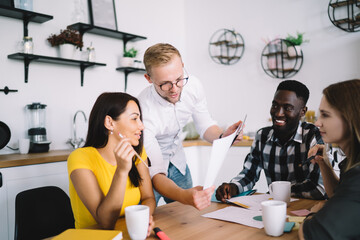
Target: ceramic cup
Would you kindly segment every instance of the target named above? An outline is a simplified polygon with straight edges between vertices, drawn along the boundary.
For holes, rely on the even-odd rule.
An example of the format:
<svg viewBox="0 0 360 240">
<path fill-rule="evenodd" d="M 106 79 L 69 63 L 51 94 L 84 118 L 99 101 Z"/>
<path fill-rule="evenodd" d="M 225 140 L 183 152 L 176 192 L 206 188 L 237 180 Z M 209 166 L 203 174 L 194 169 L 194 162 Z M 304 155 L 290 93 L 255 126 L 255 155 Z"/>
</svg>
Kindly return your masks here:
<svg viewBox="0 0 360 240">
<path fill-rule="evenodd" d="M 286 211 L 287 207 L 286 202 L 282 201 L 272 200 L 268 200 L 270 201 L 265 201 L 261 202 L 262 210 L 262 218 L 264 226 L 265 231 L 267 235 L 273 236 L 277 237 L 282 235 L 284 231 L 285 222 L 286 218 Z"/>
<path fill-rule="evenodd" d="M 269 190 L 270 194 L 274 200 L 277 200 L 286 202 L 288 204 L 290 203 L 291 189 L 291 183 L 287 181 L 274 181 L 276 182 L 272 182 L 269 186 Z"/>
<path fill-rule="evenodd" d="M 129 206 L 125 208 L 125 216 L 126 224 L 129 235 L 132 240 L 142 240 L 146 239 L 148 230 L 149 222 L 149 207 L 144 205 L 132 205 L 134 206 Z"/>
<path fill-rule="evenodd" d="M 26 138 L 22 139 L 19 139 L 19 150 L 21 154 L 27 154 L 29 151 L 30 144 L 30 140 L 29 139 L 25 139 Z"/>
</svg>

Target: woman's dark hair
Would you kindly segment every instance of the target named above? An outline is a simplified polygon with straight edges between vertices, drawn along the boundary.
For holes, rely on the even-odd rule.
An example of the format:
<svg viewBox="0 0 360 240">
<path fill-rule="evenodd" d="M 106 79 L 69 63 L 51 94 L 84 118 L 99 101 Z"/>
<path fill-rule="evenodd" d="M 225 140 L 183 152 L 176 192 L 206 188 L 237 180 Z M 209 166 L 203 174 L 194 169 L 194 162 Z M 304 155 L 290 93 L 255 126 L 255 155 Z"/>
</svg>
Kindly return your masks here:
<svg viewBox="0 0 360 240">
<path fill-rule="evenodd" d="M 109 115 L 112 119 L 117 120 L 120 115 L 124 112 L 129 101 L 134 101 L 139 108 L 141 121 L 142 121 L 141 108 L 138 99 L 128 94 L 119 92 L 105 92 L 100 95 L 97 99 L 94 105 L 90 114 L 89 120 L 88 131 L 86 141 L 84 147 L 88 147 L 101 148 L 106 146 L 108 142 L 108 137 L 109 131 L 104 125 L 105 117 Z M 135 187 L 139 186 L 142 179 L 139 174 L 135 165 L 136 156 L 134 156 L 132 163 L 132 167 L 129 173 L 129 177 L 132 183 Z M 134 147 L 135 151 L 141 156 L 142 151 L 143 147 L 143 134 L 142 134 L 139 141 L 139 145 Z"/>
</svg>

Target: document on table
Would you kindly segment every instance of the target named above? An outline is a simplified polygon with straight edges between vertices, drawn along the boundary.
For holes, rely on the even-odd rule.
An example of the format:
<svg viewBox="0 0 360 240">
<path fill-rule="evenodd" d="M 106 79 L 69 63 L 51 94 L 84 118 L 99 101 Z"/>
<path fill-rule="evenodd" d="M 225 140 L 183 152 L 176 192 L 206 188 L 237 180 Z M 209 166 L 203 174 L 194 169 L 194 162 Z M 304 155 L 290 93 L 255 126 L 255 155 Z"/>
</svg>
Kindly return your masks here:
<svg viewBox="0 0 360 240">
<path fill-rule="evenodd" d="M 229 199 L 228 202 L 232 203 L 250 210 L 257 211 L 261 211 L 261 202 L 264 201 L 271 199 L 272 199 L 270 194 L 261 194 L 257 195 L 245 196 L 234 197 Z"/>
<path fill-rule="evenodd" d="M 241 224 L 252 227 L 258 228 L 260 229 L 264 227 L 262 221 L 254 220 L 255 215 L 256 216 L 260 216 L 263 214 L 259 211 L 255 211 L 247 209 L 237 207 L 233 207 L 231 206 L 202 215 L 204 217 L 227 221 Z"/>
<path fill-rule="evenodd" d="M 238 136 L 242 129 L 244 125 L 245 119 L 246 121 L 246 117 L 245 115 L 244 121 L 240 124 L 239 125 L 235 132 L 228 136 L 217 139 L 213 141 L 210 160 L 203 187 L 204 189 L 208 188 L 212 186 L 220 169 L 223 162 L 230 147 L 233 143 L 236 137 Z"/>
</svg>

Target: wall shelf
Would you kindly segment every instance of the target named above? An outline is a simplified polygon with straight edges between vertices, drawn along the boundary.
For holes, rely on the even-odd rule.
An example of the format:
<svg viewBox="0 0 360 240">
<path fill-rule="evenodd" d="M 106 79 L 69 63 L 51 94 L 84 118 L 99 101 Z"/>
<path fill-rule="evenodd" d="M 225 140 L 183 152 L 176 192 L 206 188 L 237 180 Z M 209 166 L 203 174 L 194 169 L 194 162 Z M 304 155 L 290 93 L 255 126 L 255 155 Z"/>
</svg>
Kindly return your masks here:
<svg viewBox="0 0 360 240">
<path fill-rule="evenodd" d="M 78 60 L 61 58 L 45 56 L 32 54 L 19 53 L 9 54 L 8 57 L 9 59 L 22 60 L 24 61 L 25 79 L 25 83 L 29 82 L 28 81 L 28 77 L 29 65 L 31 61 L 34 61 L 48 63 L 62 64 L 69 65 L 78 66 L 80 67 L 81 75 L 81 86 L 83 86 L 84 72 L 85 69 L 89 67 L 96 66 L 106 66 L 106 64 L 102 63 L 83 61 Z"/>
<path fill-rule="evenodd" d="M 146 70 L 142 68 L 126 67 L 120 67 L 115 69 L 118 71 L 120 71 L 124 72 L 125 76 L 125 85 L 124 92 L 126 92 L 127 88 L 127 78 L 128 74 L 135 72 L 146 72 Z"/>
<path fill-rule="evenodd" d="M 125 52 L 127 42 L 131 41 L 133 41 L 131 42 L 148 39 L 146 37 L 128 33 L 114 30 L 96 26 L 90 24 L 80 23 L 80 22 L 68 26 L 68 28 L 70 28 L 79 31 L 82 36 L 86 32 L 104 36 L 123 40 L 123 48 Z"/>
<path fill-rule="evenodd" d="M 123 50 L 125 53 L 126 49 L 126 44 L 129 42 L 133 42 L 141 40 L 146 40 L 147 38 L 146 37 L 128 33 L 105 28 L 96 26 L 89 24 L 79 22 L 68 26 L 68 28 L 76 30 L 80 32 L 81 36 L 86 32 L 90 33 L 104 36 L 118 39 L 123 40 Z M 133 72 L 145 72 L 145 69 L 140 68 L 128 67 L 118 67 L 120 68 L 116 68 L 116 70 L 124 72 L 125 76 L 125 86 L 124 88 L 126 93 L 127 85 L 127 80 L 128 74 L 132 73 Z"/>
<path fill-rule="evenodd" d="M 3 16 L 23 20 L 23 22 L 24 36 L 28 36 L 28 24 L 29 22 L 42 23 L 53 19 L 53 16 L 43 14 L 16 8 L 4 6 L 0 6 L 0 16 Z"/>
<path fill-rule="evenodd" d="M 261 61 L 262 67 L 266 74 L 274 78 L 278 78 L 282 79 L 291 77 L 298 73 L 302 66 L 303 62 L 303 53 L 301 48 L 297 48 L 290 42 L 284 39 L 275 39 L 267 44 L 264 49 L 261 56 Z"/>
<path fill-rule="evenodd" d="M 333 24 L 335 26 L 347 32 L 355 32 L 360 31 L 360 0 L 330 0 L 328 8 L 328 15 L 330 20 Z"/>
<path fill-rule="evenodd" d="M 224 29 L 220 29 L 214 33 L 211 38 L 209 44 L 209 54 L 213 61 L 219 64 L 230 65 L 234 64 L 240 60 L 244 52 L 245 46 L 244 40 L 241 35 L 234 30 Z"/>
</svg>

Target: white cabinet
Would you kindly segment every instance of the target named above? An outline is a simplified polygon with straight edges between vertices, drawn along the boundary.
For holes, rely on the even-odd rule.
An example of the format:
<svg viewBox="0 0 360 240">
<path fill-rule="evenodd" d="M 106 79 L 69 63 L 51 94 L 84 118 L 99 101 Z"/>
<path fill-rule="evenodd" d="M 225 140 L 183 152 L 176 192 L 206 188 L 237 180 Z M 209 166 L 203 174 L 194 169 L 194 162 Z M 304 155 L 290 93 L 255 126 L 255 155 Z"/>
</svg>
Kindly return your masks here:
<svg viewBox="0 0 360 240">
<path fill-rule="evenodd" d="M 191 172 L 194 186 L 201 185 L 201 187 L 204 183 L 206 174 L 208 167 L 208 163 L 210 160 L 211 146 L 193 146 L 191 147 L 186 147 L 184 148 L 187 160 L 187 162 Z M 232 146 L 229 150 L 216 178 L 214 183 L 216 188 L 224 182 L 228 182 L 234 177 L 242 170 L 244 161 L 247 155 L 250 151 L 250 147 L 236 147 Z M 267 192 L 268 188 L 265 176 L 262 170 L 260 178 L 254 188 L 259 192 Z"/>
<path fill-rule="evenodd" d="M 69 185 L 67 171 L 67 161 L 62 161 L 60 162 L 31 165 L 18 167 L 0 168 L 0 172 L 2 176 L 2 180 L 3 184 L 0 188 L 0 240 L 7 240 L 5 239 L 14 240 L 15 210 L 15 199 L 17 194 L 22 191 L 33 188 L 44 186 L 57 186 L 63 189 L 68 195 L 68 189 Z"/>
</svg>

